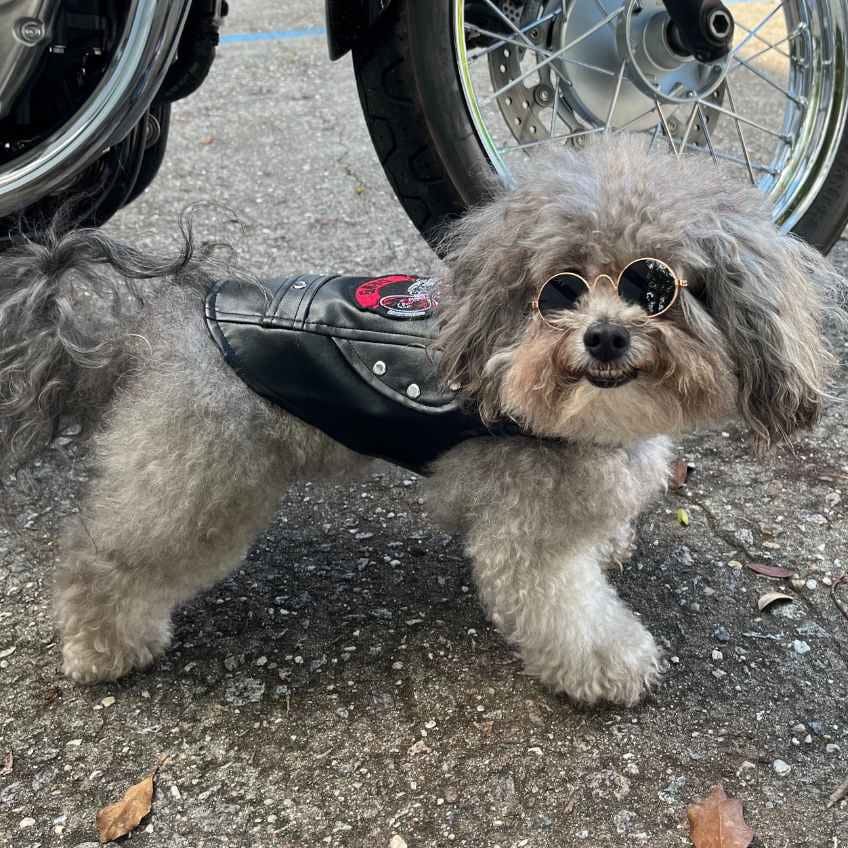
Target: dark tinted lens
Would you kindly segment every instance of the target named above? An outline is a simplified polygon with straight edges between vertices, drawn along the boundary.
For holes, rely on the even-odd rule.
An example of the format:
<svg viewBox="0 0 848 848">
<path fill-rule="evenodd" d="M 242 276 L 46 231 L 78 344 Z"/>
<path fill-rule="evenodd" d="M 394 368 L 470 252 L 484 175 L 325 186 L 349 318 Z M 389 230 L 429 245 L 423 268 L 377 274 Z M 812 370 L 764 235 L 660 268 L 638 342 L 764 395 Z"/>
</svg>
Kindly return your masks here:
<svg viewBox="0 0 848 848">
<path fill-rule="evenodd" d="M 619 285 L 619 293 L 622 299 L 639 306 L 650 315 L 656 315 L 668 308 L 674 299 L 677 287 L 674 275 L 670 268 L 659 260 L 643 259 L 634 262 L 627 266 L 622 273 Z"/>
<path fill-rule="evenodd" d="M 588 291 L 587 287 L 583 280 L 575 274 L 566 273 L 555 276 L 545 284 L 540 293 L 538 301 L 539 311 L 544 319 L 555 319 L 557 314 L 565 310 L 575 310 L 578 299 Z"/>
</svg>

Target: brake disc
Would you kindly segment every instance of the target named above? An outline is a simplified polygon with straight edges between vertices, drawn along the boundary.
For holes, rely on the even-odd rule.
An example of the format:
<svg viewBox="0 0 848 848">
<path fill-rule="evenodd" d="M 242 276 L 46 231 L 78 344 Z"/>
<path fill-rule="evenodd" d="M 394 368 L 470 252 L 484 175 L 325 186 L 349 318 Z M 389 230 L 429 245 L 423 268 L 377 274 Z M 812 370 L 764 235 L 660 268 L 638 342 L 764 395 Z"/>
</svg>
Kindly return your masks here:
<svg viewBox="0 0 848 848">
<path fill-rule="evenodd" d="M 696 95 L 722 106 L 724 98 L 723 64 L 703 65 L 692 59 L 672 54 L 664 37 L 663 23 L 667 16 L 660 0 L 629 0 L 625 14 L 585 35 L 606 17 L 603 4 L 578 0 L 565 4 L 560 0 L 504 0 L 501 9 L 519 33 L 504 23 L 503 30 L 507 41 L 489 54 L 489 72 L 499 110 L 514 139 L 529 149 L 544 141 L 557 140 L 580 147 L 599 126 L 634 131 L 654 130 L 658 126 L 654 105 L 657 100 L 663 105 L 667 128 L 676 145 L 685 137 L 688 144 L 706 147 L 720 113 L 703 109 L 693 115 L 687 101 Z M 576 44 L 554 59 L 548 58 L 571 42 Z"/>
</svg>

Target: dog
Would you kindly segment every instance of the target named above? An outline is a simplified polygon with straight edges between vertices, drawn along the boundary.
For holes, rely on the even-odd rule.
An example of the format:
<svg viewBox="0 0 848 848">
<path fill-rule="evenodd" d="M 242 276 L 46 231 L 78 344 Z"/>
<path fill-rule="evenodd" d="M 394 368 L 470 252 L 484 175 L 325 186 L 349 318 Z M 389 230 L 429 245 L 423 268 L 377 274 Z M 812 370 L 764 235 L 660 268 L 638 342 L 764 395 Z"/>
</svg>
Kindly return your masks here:
<svg viewBox="0 0 848 848">
<path fill-rule="evenodd" d="M 615 138 L 532 162 L 511 189 L 493 189 L 491 198 L 453 225 L 444 242 L 433 340 L 426 353 L 464 420 L 480 423 L 426 462 L 432 513 L 464 534 L 481 603 L 504 637 L 517 648 L 528 673 L 578 703 L 636 705 L 659 681 L 664 660 L 655 640 L 605 577 L 606 566 L 630 556 L 638 513 L 667 487 L 671 438 L 737 417 L 751 430 L 755 450 L 788 440 L 819 417 L 834 360 L 822 329 L 845 287 L 820 253 L 774 227 L 765 198 L 757 190 L 726 180 L 702 159 L 650 153 L 640 141 Z M 256 533 L 268 523 L 288 482 L 354 471 L 368 461 L 349 446 L 276 403 L 243 379 L 209 332 L 208 291 L 220 282 L 190 245 L 177 261 L 154 260 L 93 230 L 20 242 L 0 256 L 0 449 L 11 466 L 42 450 L 71 418 L 93 434 L 96 473 L 76 517 L 65 530 L 54 593 L 65 675 L 80 683 L 112 680 L 149 665 L 170 645 L 172 609 L 221 579 L 240 562 Z M 426 312 L 420 285 L 411 294 L 381 301 L 388 311 L 410 305 Z M 260 282 L 245 285 L 269 300 Z"/>
</svg>

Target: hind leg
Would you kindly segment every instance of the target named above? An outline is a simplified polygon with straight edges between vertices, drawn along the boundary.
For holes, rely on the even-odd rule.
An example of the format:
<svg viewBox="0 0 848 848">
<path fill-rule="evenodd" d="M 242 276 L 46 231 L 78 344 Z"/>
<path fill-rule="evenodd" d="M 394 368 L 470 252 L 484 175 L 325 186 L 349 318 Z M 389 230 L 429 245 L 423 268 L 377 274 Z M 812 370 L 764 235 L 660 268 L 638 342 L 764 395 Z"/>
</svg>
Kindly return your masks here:
<svg viewBox="0 0 848 848">
<path fill-rule="evenodd" d="M 265 404 L 229 372 L 218 374 L 214 391 L 176 371 L 143 374 L 119 399 L 98 444 L 98 475 L 81 509 L 80 520 L 66 534 L 63 560 L 57 575 L 56 608 L 63 639 L 64 672 L 79 683 L 114 679 L 151 663 L 170 644 L 172 608 L 224 577 L 241 560 L 256 533 L 269 523 L 285 485 L 294 473 L 319 473 L 323 465 L 344 463 L 344 451 L 321 434 Z"/>
</svg>

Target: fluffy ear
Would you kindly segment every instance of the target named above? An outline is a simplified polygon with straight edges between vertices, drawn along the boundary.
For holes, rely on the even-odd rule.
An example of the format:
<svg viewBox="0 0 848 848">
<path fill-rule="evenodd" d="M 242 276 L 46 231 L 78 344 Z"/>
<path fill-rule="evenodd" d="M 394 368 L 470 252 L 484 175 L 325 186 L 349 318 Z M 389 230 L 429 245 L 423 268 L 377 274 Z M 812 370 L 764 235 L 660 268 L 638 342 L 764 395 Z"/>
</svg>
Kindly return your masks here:
<svg viewBox="0 0 848 848">
<path fill-rule="evenodd" d="M 442 245 L 445 254 L 446 272 L 441 281 L 440 330 L 436 345 L 442 378 L 446 384 L 459 384 L 466 398 L 475 402 L 484 419 L 498 419 L 500 374 L 509 361 L 511 348 L 518 340 L 526 325 L 533 288 L 532 272 L 539 247 L 529 235 L 530 223 L 536 219 L 537 209 L 532 207 L 532 201 L 520 192 L 500 198 L 471 212 L 454 226 Z"/>
<path fill-rule="evenodd" d="M 822 330 L 828 310 L 838 313 L 844 301 L 844 281 L 821 254 L 792 236 L 781 235 L 765 216 L 726 208 L 712 219 L 713 230 L 696 237 L 711 267 L 704 269 L 692 292 L 703 301 L 727 339 L 738 379 L 738 411 L 753 431 L 758 448 L 765 449 L 775 442 L 788 441 L 797 430 L 813 426 L 819 416 L 833 359 Z"/>
</svg>

